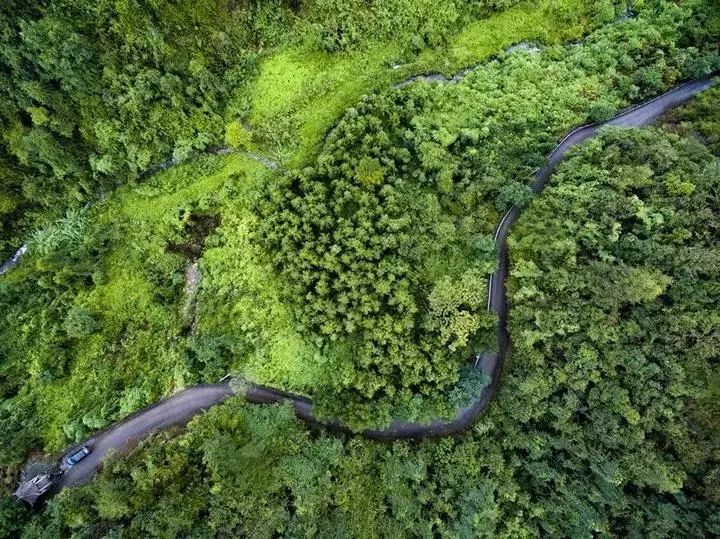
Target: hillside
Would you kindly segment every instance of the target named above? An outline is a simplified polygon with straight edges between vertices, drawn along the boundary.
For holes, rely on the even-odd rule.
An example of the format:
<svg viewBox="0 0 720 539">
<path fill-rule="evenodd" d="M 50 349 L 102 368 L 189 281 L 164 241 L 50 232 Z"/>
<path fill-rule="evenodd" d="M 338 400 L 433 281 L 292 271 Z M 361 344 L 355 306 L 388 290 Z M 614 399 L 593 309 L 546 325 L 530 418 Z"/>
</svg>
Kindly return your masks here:
<svg viewBox="0 0 720 539">
<path fill-rule="evenodd" d="M 720 533 L 718 367 L 718 198 L 720 175 L 720 89 L 709 87 L 720 66 L 720 10 L 713 0 L 619 3 L 543 0 L 533 3 L 458 0 L 442 6 L 424 1 L 154 2 L 64 0 L 35 5 L 11 2 L 0 7 L 3 137 L 0 146 L 0 253 L 9 258 L 21 244 L 28 250 L 0 279 L 0 467 L 3 471 L 0 537 L 421 536 L 709 536 Z M 181 390 L 226 378 L 235 395 L 190 422 L 128 442 L 85 486 L 62 489 L 33 512 L 9 498 L 25 463 L 62 452 Z M 676 102 L 659 100 L 666 114 L 618 127 L 607 126 L 549 166 L 547 155 L 575 126 L 605 120 L 690 80 L 708 82 Z M 478 402 L 468 428 L 454 437 L 378 443 L 366 433 L 451 421 Z M 253 391 L 296 400 L 260 406 Z M 313 424 L 294 417 L 303 402 L 312 407 Z"/>
</svg>

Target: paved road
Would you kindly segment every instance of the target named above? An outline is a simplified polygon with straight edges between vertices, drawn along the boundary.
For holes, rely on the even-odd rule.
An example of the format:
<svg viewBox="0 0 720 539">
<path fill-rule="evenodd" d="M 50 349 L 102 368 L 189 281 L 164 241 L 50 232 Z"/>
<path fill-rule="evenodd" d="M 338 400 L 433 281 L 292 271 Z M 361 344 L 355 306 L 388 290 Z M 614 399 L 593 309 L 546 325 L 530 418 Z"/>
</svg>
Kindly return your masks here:
<svg viewBox="0 0 720 539">
<path fill-rule="evenodd" d="M 594 136 L 602 126 L 617 126 L 640 127 L 651 124 L 667 111 L 684 103 L 698 93 L 711 87 L 715 83 L 711 76 L 679 85 L 655 98 L 632 107 L 601 124 L 589 124 L 575 129 L 566 135 L 547 157 L 547 164 L 536 172 L 536 179 L 531 188 L 536 194 L 541 192 L 558 164 L 571 148 Z M 507 302 L 505 286 L 508 270 L 507 236 L 520 215 L 520 210 L 512 206 L 503 216 L 495 231 L 495 237 L 499 258 L 498 270 L 491 276 L 489 283 L 488 309 L 497 312 L 500 319 L 498 341 L 498 349 L 504 359 L 509 338 L 507 332 Z"/>
<path fill-rule="evenodd" d="M 505 285 L 508 269 L 507 237 L 520 212 L 517 208 L 511 208 L 503 217 L 496 229 L 495 235 L 499 254 L 498 270 L 490 278 L 488 296 L 488 310 L 497 312 L 500 320 L 498 331 L 498 353 L 484 353 L 476 366 L 490 377 L 491 383 L 484 387 L 471 405 L 458 411 L 454 419 L 447 421 L 436 420 L 428 424 L 395 421 L 387 428 L 379 430 L 366 430 L 361 434 L 368 438 L 382 440 L 413 439 L 450 435 L 466 429 L 486 408 L 497 389 L 509 342 L 507 327 L 507 302 Z M 123 451 L 131 444 L 153 431 L 175 425 L 183 425 L 193 416 L 233 395 L 229 382 L 220 384 L 195 386 L 157 403 L 114 425 L 85 442 L 73 447 L 66 454 L 85 444 L 92 444 L 94 449 L 91 454 L 60 478 L 59 486 L 79 485 L 90 480 L 110 450 Z M 666 111 L 684 102 L 713 84 L 709 77 L 681 85 L 652 100 L 637 106 L 617 116 L 603 125 L 645 126 L 651 123 Z M 269 387 L 249 385 L 241 393 L 250 402 L 263 404 L 291 401 L 297 416 L 309 422 L 336 430 L 349 431 L 348 427 L 337 421 L 320 421 L 312 414 L 312 402 L 306 398 Z M 601 126 L 591 125 L 576 129 L 566 136 L 548 157 L 548 164 L 537 172 L 533 188 L 537 194 L 541 191 L 555 168 L 569 149 L 594 135 Z"/>
<path fill-rule="evenodd" d="M 75 446 L 64 454 L 69 454 L 82 445 L 90 444 L 94 448 L 90 454 L 64 474 L 58 483 L 62 487 L 83 484 L 90 480 L 110 450 L 122 451 L 147 435 L 151 432 L 177 425 L 184 425 L 195 415 L 222 401 L 233 394 L 228 382 L 214 385 L 199 385 L 178 393 L 170 398 L 158 402 L 125 419 L 82 443 Z"/>
</svg>

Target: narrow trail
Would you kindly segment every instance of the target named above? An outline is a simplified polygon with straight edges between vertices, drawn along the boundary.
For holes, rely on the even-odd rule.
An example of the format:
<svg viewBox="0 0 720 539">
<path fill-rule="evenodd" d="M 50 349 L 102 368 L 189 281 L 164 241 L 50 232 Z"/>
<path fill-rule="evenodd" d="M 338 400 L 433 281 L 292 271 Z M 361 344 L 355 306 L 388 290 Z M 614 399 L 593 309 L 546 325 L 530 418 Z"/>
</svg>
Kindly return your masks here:
<svg viewBox="0 0 720 539">
<path fill-rule="evenodd" d="M 248 383 L 235 384 L 231 380 L 216 384 L 202 385 L 189 388 L 136 413 L 68 450 L 66 455 L 83 445 L 93 445 L 93 452 L 60 477 L 57 483 L 59 488 L 87 483 L 96 472 L 109 452 L 126 450 L 151 432 L 172 426 L 185 424 L 194 416 L 234 395 L 241 396 L 251 403 L 264 404 L 291 402 L 296 416 L 312 424 L 338 431 L 351 432 L 349 427 L 338 420 L 323 421 L 314 416 L 310 399 L 277 389 Z M 487 309 L 499 315 L 497 353 L 484 353 L 475 366 L 489 376 L 491 381 L 470 405 L 459 410 L 453 420 L 419 423 L 397 420 L 385 429 L 368 429 L 358 434 L 374 440 L 422 439 L 456 434 L 466 429 L 487 408 L 498 386 L 504 362 L 508 352 L 509 336 L 507 327 L 508 309 L 505 283 L 509 268 L 507 238 L 520 213 L 518 208 L 512 206 L 503 216 L 496 228 L 494 237 L 498 247 L 498 269 L 489 279 Z M 667 111 L 683 103 L 714 84 L 710 76 L 680 85 L 657 97 L 624 111 L 607 122 L 582 126 L 569 132 L 548 156 L 546 165 L 536 172 L 533 190 L 536 194 L 542 191 L 557 165 L 571 148 L 594 136 L 603 125 L 640 127 L 650 124 Z"/>
</svg>

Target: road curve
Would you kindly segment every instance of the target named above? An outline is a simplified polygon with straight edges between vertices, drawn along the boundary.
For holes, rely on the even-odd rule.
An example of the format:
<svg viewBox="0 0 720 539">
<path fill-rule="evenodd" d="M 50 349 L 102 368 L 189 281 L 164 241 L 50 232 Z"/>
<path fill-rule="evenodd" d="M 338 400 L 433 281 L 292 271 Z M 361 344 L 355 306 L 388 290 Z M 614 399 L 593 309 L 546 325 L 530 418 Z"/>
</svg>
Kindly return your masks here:
<svg viewBox="0 0 720 539">
<path fill-rule="evenodd" d="M 609 120 L 599 124 L 588 124 L 574 129 L 568 133 L 548 155 L 546 165 L 535 173 L 535 180 L 531 187 L 536 195 L 542 191 L 553 172 L 568 150 L 594 136 L 601 127 L 611 126 L 641 127 L 651 124 L 667 111 L 684 103 L 697 94 L 713 86 L 715 82 L 712 75 L 681 84 L 654 98 L 624 110 Z M 489 279 L 488 309 L 497 312 L 499 316 L 498 350 L 504 360 L 509 339 L 507 331 L 507 300 L 505 286 L 508 270 L 508 259 L 507 236 L 520 215 L 520 209 L 513 206 L 504 214 L 495 231 L 495 239 L 499 258 L 498 269 Z M 503 366 L 501 360 L 498 368 Z"/>
<path fill-rule="evenodd" d="M 184 425 L 195 415 L 217 404 L 233 394 L 229 383 L 209 385 L 199 385 L 178 393 L 167 399 L 158 402 L 128 417 L 97 434 L 92 438 L 74 446 L 64 454 L 68 455 L 83 445 L 91 445 L 94 451 L 62 475 L 57 483 L 60 487 L 80 485 L 88 482 L 99 468 L 103 460 L 111 450 L 123 452 L 151 432 L 178 425 Z"/>
<path fill-rule="evenodd" d="M 235 394 L 241 395 L 249 402 L 263 404 L 290 402 L 299 418 L 334 430 L 350 432 L 350 428 L 337 420 L 320 420 L 313 415 L 311 400 L 285 391 L 253 384 L 242 384 L 239 391 L 233 391 L 230 381 L 218 384 L 194 386 L 138 412 L 68 450 L 65 456 L 84 444 L 93 445 L 93 452 L 58 479 L 58 487 L 78 485 L 88 482 L 111 450 L 123 451 L 153 431 L 177 425 L 184 425 L 195 415 Z M 495 231 L 499 260 L 497 271 L 490 278 L 488 292 L 488 309 L 499 314 L 497 353 L 484 353 L 475 365 L 490 377 L 490 383 L 483 388 L 475 401 L 468 406 L 459 410 L 454 418 L 446 421 L 436 420 L 429 423 L 394 421 L 386 428 L 361 431 L 362 436 L 376 440 L 418 439 L 451 435 L 465 430 L 487 407 L 497 388 L 509 343 L 507 324 L 508 309 L 505 283 L 508 272 L 507 237 L 521 210 L 513 206 L 504 214 Z M 650 124 L 666 111 L 683 103 L 698 93 L 712 86 L 714 82 L 709 76 L 680 85 L 653 99 L 631 108 L 602 124 L 586 125 L 571 131 L 548 156 L 546 165 L 537 171 L 533 189 L 535 193 L 541 192 L 555 168 L 569 149 L 595 135 L 599 128 L 605 125 L 641 127 Z"/>
</svg>

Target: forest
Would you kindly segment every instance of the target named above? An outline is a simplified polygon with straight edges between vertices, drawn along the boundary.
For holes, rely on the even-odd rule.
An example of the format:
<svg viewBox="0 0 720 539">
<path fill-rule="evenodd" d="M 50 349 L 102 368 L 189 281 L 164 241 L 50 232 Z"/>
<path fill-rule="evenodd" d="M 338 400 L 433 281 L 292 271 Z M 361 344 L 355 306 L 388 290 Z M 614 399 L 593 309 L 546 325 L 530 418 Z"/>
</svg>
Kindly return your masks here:
<svg viewBox="0 0 720 539">
<path fill-rule="evenodd" d="M 596 137 L 569 151 L 540 195 L 530 190 L 537 170 L 560 139 L 577 125 L 604 121 L 687 80 L 715 75 L 720 69 L 720 5 L 715 1 L 455 0 L 441 4 L 427 0 L 269 0 L 265 1 L 11 0 L 0 5 L 0 259 L 7 260 L 23 244 L 28 251 L 0 280 L 0 537 L 482 537 L 555 536 L 705 537 L 720 535 L 720 309 L 720 88 L 708 89 L 644 128 L 602 127 Z M 300 421 L 289 404 L 257 406 L 235 396 L 180 427 L 154 433 L 106 461 L 92 483 L 63 490 L 31 510 L 10 497 L 26 462 L 47 458 L 179 390 L 228 376 L 310 397 L 318 417 L 345 422 L 355 433 L 339 433 Z M 459 436 L 419 441 L 371 442 L 356 433 L 400 420 L 424 422 L 451 417 L 491 381 L 471 365 L 478 354 L 497 352 L 498 315 L 487 308 L 489 276 L 499 267 L 495 227 L 511 206 L 522 212 L 508 239 L 510 272 L 507 281 L 509 348 L 496 394 L 484 414 Z"/>
</svg>

